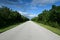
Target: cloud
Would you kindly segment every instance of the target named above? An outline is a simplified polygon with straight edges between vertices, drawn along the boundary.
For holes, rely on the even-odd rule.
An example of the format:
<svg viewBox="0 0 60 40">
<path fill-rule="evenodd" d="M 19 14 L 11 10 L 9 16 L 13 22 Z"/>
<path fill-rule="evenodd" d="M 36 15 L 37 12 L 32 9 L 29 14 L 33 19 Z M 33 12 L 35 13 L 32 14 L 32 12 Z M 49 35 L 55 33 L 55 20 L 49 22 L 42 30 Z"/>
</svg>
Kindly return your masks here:
<svg viewBox="0 0 60 40">
<path fill-rule="evenodd" d="M 0 0 L 0 3 L 9 4 L 13 5 L 12 4 L 16 5 L 20 5 L 23 4 L 21 5 L 26 4 L 24 6 L 28 4 L 28 5 L 37 6 L 43 6 L 49 4 L 53 4 L 60 1 L 60 0 Z"/>
<path fill-rule="evenodd" d="M 30 14 L 29 17 L 34 18 L 32 17 L 37 17 L 37 15 L 35 14 Z"/>
<path fill-rule="evenodd" d="M 25 6 L 23 7 L 30 5 L 31 0 L 0 0 L 0 4 L 7 5 L 14 5 L 18 7 Z"/>
<path fill-rule="evenodd" d="M 20 0 L 7 0 L 13 2 L 18 2 Z"/>
<path fill-rule="evenodd" d="M 33 0 L 31 4 L 32 5 L 36 6 L 37 5 L 41 6 L 49 4 L 53 4 L 60 1 L 60 0 Z"/>
<path fill-rule="evenodd" d="M 25 12 L 18 11 L 20 14 L 25 16 L 26 17 L 32 19 L 30 18 L 37 17 L 37 14 L 33 14 Z"/>
<path fill-rule="evenodd" d="M 44 9 L 43 7 L 40 7 L 40 6 L 44 6 L 49 4 L 53 4 L 57 2 L 60 2 L 60 0 L 0 0 L 0 5 L 6 5 L 6 4 L 9 4 L 7 6 L 9 5 L 15 7 L 15 5 L 17 10 L 19 10 L 19 9 L 26 12 L 21 12 L 20 10 L 19 13 L 21 13 L 23 15 L 29 18 L 32 18 L 38 15 L 36 13 L 39 13 L 42 9 L 39 8 L 43 8 Z M 27 13 L 30 12 L 30 13 Z M 17 8 L 17 7 L 19 7 Z M 18 8 L 20 8 L 18 9 Z M 35 13 L 33 14 L 33 13 Z M 39 10 L 40 10 L 40 11 Z"/>
<path fill-rule="evenodd" d="M 10 5 L 15 5 L 20 2 L 18 1 L 20 0 L 0 0 L 0 4 L 10 4 L 8 5 L 12 4 Z"/>
<path fill-rule="evenodd" d="M 0 9 L 2 7 L 0 4 Z"/>
</svg>

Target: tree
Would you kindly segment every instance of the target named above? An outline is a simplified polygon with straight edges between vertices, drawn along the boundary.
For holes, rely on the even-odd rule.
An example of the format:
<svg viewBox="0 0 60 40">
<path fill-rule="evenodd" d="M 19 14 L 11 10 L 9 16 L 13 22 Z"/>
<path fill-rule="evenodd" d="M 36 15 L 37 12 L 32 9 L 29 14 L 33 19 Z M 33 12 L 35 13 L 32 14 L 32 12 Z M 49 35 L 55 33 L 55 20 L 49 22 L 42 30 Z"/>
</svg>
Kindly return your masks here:
<svg viewBox="0 0 60 40">
<path fill-rule="evenodd" d="M 34 20 L 37 20 L 38 22 L 60 29 L 60 6 L 52 5 L 52 8 L 49 11 L 48 10 L 45 10 L 43 12 L 39 14 L 37 18 L 33 18 Z M 37 19 L 38 18 L 38 19 Z"/>
<path fill-rule="evenodd" d="M 12 10 L 8 8 L 3 6 L 3 7 L 0 8 L 0 29 L 3 28 L 5 28 L 9 26 L 17 23 L 21 23 L 29 20 L 29 19 L 23 16 L 22 18 L 22 16 L 19 12 L 15 11 Z"/>
</svg>

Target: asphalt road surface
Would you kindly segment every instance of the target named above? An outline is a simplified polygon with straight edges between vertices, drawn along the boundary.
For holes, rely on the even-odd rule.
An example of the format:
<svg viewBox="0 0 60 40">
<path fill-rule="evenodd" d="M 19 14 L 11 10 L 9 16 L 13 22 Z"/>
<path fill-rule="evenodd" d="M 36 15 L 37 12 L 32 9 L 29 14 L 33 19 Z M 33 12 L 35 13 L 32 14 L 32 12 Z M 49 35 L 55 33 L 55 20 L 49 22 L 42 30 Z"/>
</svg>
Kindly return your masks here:
<svg viewBox="0 0 60 40">
<path fill-rule="evenodd" d="M 5 32 L 0 34 L 0 40 L 60 40 L 60 36 L 59 36 L 56 34 L 52 32 L 45 28 L 44 28 L 41 26 L 31 21 L 28 21 L 24 23 L 15 27 L 15 28 L 9 30 Z"/>
</svg>

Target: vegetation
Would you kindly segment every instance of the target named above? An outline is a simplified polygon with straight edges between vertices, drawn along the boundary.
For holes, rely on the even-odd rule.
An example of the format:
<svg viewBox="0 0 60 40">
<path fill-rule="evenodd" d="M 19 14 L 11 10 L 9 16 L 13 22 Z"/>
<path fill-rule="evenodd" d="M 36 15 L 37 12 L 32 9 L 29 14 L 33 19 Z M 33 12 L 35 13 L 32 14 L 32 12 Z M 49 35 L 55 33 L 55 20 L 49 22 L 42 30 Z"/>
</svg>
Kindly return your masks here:
<svg viewBox="0 0 60 40">
<path fill-rule="evenodd" d="M 46 28 L 51 31 L 59 35 L 60 35 L 60 29 L 53 27 L 46 25 L 36 22 L 36 23 L 45 28 Z"/>
<path fill-rule="evenodd" d="M 43 12 L 38 15 L 38 17 L 33 18 L 32 21 L 35 21 L 43 24 L 48 25 L 52 27 L 60 29 L 60 6 L 52 5 L 52 8 L 49 10 L 44 10 Z"/>
<path fill-rule="evenodd" d="M 2 6 L 1 8 L 0 6 L 0 29 L 2 29 L 10 26 L 11 25 L 24 22 L 29 20 L 29 19 L 23 16 L 18 12 L 17 11 L 13 11 L 10 9 L 6 7 Z"/>
</svg>

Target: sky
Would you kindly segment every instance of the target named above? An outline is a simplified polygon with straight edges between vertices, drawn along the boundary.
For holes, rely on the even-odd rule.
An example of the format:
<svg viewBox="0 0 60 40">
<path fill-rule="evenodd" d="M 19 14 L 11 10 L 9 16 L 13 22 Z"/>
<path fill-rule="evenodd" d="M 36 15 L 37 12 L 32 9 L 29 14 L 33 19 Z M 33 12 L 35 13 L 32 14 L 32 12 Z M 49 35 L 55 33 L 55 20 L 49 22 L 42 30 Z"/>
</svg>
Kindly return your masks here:
<svg viewBox="0 0 60 40">
<path fill-rule="evenodd" d="M 60 0 L 0 0 L 0 7 L 3 6 L 5 6 L 12 9 L 12 10 L 17 11 L 22 15 L 23 15 L 31 19 L 32 18 L 38 16 L 38 14 L 40 14 L 43 10 L 47 9 L 46 10 L 52 9 L 51 8 L 52 5 L 56 5 L 59 6 L 60 4 Z"/>
</svg>

